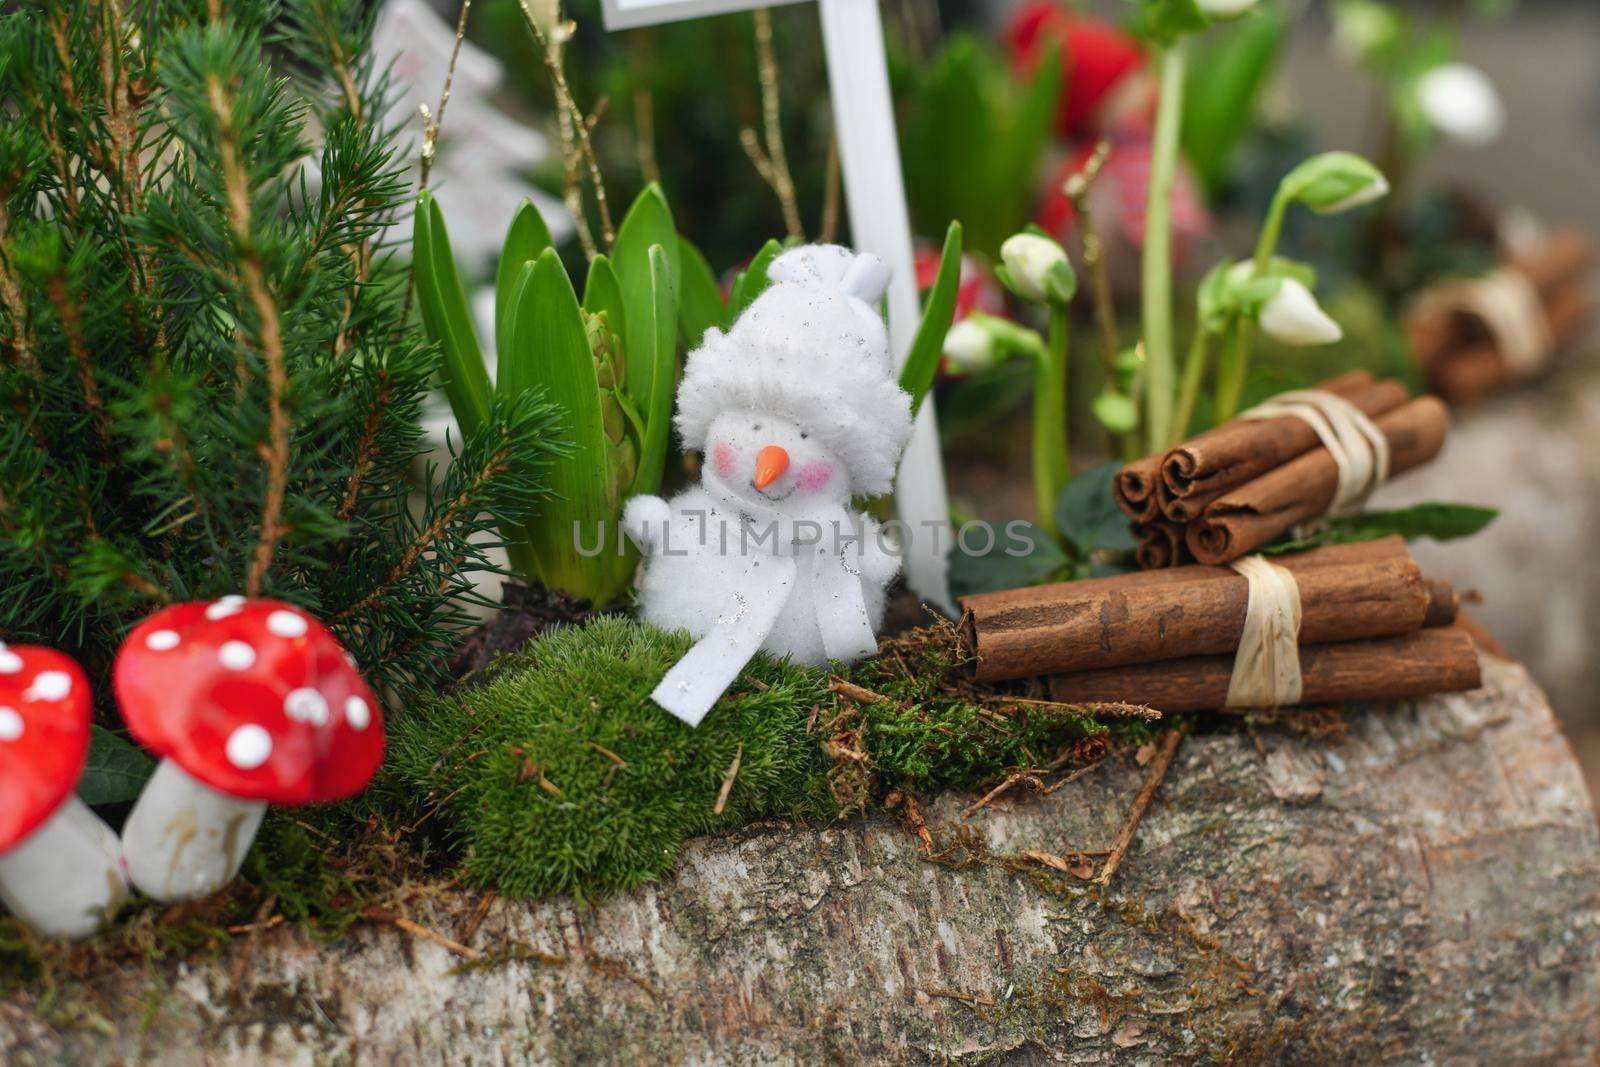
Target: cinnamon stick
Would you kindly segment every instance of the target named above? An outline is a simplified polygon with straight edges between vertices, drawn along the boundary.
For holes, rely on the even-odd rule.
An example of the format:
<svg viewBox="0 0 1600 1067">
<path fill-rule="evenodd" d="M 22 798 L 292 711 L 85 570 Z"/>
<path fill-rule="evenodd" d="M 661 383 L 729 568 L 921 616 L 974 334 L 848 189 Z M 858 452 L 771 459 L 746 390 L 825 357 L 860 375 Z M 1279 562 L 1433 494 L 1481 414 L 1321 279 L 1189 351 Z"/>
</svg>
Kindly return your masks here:
<svg viewBox="0 0 1600 1067">
<path fill-rule="evenodd" d="M 1477 650 L 1469 633 L 1461 626 L 1424 629 L 1394 637 L 1300 647 L 1303 704 L 1398 700 L 1437 693 L 1473 690 L 1481 684 Z M 1233 668 L 1232 656 L 1208 656 L 1057 675 L 1050 679 L 1051 699 L 1065 703 L 1138 702 L 1171 713 L 1216 709 L 1225 703 Z"/>
<path fill-rule="evenodd" d="M 1150 523 L 1165 514 L 1170 518 L 1169 508 L 1173 495 L 1163 476 L 1162 468 L 1170 453 L 1160 452 L 1130 463 L 1123 467 L 1114 481 L 1114 496 L 1118 505 L 1133 522 Z M 1373 385 L 1372 376 L 1364 370 L 1355 370 L 1321 383 L 1318 388 L 1343 395 Z M 1267 425 L 1269 437 L 1273 423 L 1295 423 L 1303 430 L 1308 430 L 1300 420 L 1284 419 L 1251 423 L 1247 436 L 1253 440 L 1258 439 L 1260 426 Z M 1310 442 L 1297 449 L 1303 452 L 1317 443 L 1313 432 Z M 1199 436 L 1196 441 L 1206 440 L 1218 431 L 1213 430 Z M 1285 452 L 1279 462 L 1297 453 Z"/>
<path fill-rule="evenodd" d="M 1199 511 L 1180 507 L 1179 502 L 1192 497 L 1215 498 L 1216 494 L 1246 482 L 1320 445 L 1316 431 L 1301 418 L 1285 416 L 1271 419 L 1239 419 L 1230 421 L 1172 449 L 1161 464 L 1161 476 L 1168 495 L 1166 517 L 1178 522 L 1191 521 Z M 1372 419 L 1400 407 L 1409 399 L 1406 388 L 1396 380 L 1373 381 L 1368 373 L 1357 371 L 1326 382 L 1316 388 L 1342 396 Z"/>
<path fill-rule="evenodd" d="M 1158 518 L 1147 523 L 1133 523 L 1132 532 L 1138 544 L 1136 558 L 1140 567 L 1147 570 L 1160 569 L 1192 563 L 1184 537 L 1184 530 L 1180 525 Z"/>
<path fill-rule="evenodd" d="M 1119 471 L 1113 483 L 1113 495 L 1120 509 L 1134 522 L 1150 522 L 1160 515 L 1160 504 L 1157 494 L 1160 478 L 1160 466 L 1164 454 L 1158 453 L 1126 465 Z"/>
<path fill-rule="evenodd" d="M 1423 362 L 1432 389 L 1454 404 L 1465 405 L 1474 403 L 1507 387 L 1517 375 L 1486 330 L 1480 329 L 1472 333 L 1470 342 L 1464 341 Z M 1544 305 L 1551 346 L 1555 351 L 1564 348 L 1577 336 L 1593 312 L 1593 302 L 1582 283 L 1573 283 L 1551 295 Z"/>
<path fill-rule="evenodd" d="M 1407 315 L 1407 330 L 1418 361 L 1427 375 L 1432 389 L 1453 403 L 1469 403 L 1508 385 L 1520 372 L 1505 361 L 1486 322 L 1468 309 L 1455 307 L 1449 300 L 1431 300 L 1425 292 Z M 1534 288 L 1544 313 L 1552 351 L 1564 347 L 1578 333 L 1592 310 L 1585 277 L 1595 261 L 1595 246 L 1588 236 L 1577 231 L 1562 231 L 1546 239 L 1532 253 L 1510 258 L 1506 269 L 1521 273 Z M 1458 283 L 1448 279 L 1440 284 L 1447 288 Z"/>
<path fill-rule="evenodd" d="M 1200 520 L 1189 525 L 1186 537 L 1190 551 L 1200 563 L 1219 564 L 1239 558 L 1303 522 L 1323 515 L 1332 502 L 1338 483 L 1338 469 L 1328 450 L 1318 447 L 1223 495 L 1211 503 Z M 1402 473 L 1432 459 L 1441 450 L 1449 424 L 1448 408 L 1438 398 L 1426 395 L 1380 417 L 1374 423 L 1390 444 L 1390 475 Z"/>
<path fill-rule="evenodd" d="M 962 600 L 969 644 L 978 657 L 973 676 L 982 682 L 1199 656 L 1230 654 L 1239 646 L 1248 603 L 1248 580 L 1228 567 L 1189 566 L 972 596 Z M 1400 537 L 1326 547 L 1274 558 L 1274 562 L 1293 573 L 1301 593 L 1301 643 L 1343 642 L 1421 629 L 1430 608 L 1430 592 Z"/>
<path fill-rule="evenodd" d="M 1425 585 L 1428 597 L 1428 605 L 1423 622 L 1423 628 L 1445 627 L 1456 623 L 1460 614 L 1460 598 L 1449 581 L 1425 579 Z"/>
</svg>

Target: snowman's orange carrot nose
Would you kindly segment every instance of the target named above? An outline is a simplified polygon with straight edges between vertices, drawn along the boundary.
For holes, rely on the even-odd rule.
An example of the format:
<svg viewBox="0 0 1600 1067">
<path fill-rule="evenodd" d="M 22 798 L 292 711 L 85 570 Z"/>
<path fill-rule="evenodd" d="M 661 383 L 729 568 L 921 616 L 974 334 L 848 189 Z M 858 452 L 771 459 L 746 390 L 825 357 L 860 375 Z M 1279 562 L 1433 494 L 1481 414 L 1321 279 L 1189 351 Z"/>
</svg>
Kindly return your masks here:
<svg viewBox="0 0 1600 1067">
<path fill-rule="evenodd" d="M 770 445 L 765 447 L 758 453 L 755 470 L 754 485 L 759 490 L 764 489 L 782 476 L 789 466 L 790 458 L 786 450 L 779 446 Z"/>
</svg>

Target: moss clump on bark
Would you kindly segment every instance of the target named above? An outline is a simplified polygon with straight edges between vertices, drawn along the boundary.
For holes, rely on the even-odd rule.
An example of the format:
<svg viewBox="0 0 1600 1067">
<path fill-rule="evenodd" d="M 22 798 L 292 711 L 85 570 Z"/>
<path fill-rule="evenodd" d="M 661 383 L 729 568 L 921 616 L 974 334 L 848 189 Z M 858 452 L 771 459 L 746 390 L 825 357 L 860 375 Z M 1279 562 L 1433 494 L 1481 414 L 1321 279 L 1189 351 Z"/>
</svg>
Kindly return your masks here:
<svg viewBox="0 0 1600 1067">
<path fill-rule="evenodd" d="M 1070 762 L 1086 738 L 1097 756 L 1113 729 L 1125 736 L 1142 728 L 1129 723 L 1109 728 L 1081 710 L 974 687 L 966 679 L 967 657 L 950 631 L 922 630 L 887 644 L 882 655 L 838 677 L 758 656 L 697 729 L 676 721 L 649 700 L 650 691 L 691 644 L 687 634 L 666 634 L 622 617 L 607 616 L 579 628 L 554 629 L 521 653 L 497 661 L 484 685 L 417 704 L 393 727 L 390 759 L 379 787 L 379 803 L 414 808 L 459 845 L 468 880 L 515 898 L 568 892 L 581 898 L 651 882 L 670 872 L 687 837 L 775 816 L 813 822 L 863 808 L 882 790 L 982 785 L 1017 769 Z"/>
<path fill-rule="evenodd" d="M 418 705 L 394 729 L 385 787 L 396 795 L 421 796 L 424 810 L 438 805 L 448 830 L 463 845 L 470 880 L 518 898 L 629 887 L 656 879 L 671 869 L 685 838 L 771 816 L 813 818 L 831 815 L 824 776 L 826 764 L 807 728 L 813 709 L 827 700 L 826 681 L 812 671 L 763 658 L 756 660 L 699 729 L 687 727 L 652 704 L 648 694 L 690 643 L 687 635 L 661 634 L 620 617 L 600 617 L 582 629 L 554 629 L 523 653 L 500 661 L 484 686 Z M 739 766 L 720 810 L 716 800 L 737 756 Z"/>
</svg>

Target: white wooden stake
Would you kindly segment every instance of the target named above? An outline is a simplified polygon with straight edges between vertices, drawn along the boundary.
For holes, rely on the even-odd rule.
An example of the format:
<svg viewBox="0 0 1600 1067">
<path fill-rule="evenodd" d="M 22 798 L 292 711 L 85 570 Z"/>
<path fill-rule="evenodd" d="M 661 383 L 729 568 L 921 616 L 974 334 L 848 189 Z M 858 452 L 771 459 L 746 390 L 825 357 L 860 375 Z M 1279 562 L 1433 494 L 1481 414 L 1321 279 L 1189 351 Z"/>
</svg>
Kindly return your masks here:
<svg viewBox="0 0 1600 1067">
<path fill-rule="evenodd" d="M 818 0 L 845 195 L 854 247 L 881 256 L 892 270 L 888 296 L 890 344 L 899 364 L 906 360 L 920 320 L 912 238 L 887 71 L 885 44 L 877 0 Z M 896 481 L 896 507 L 906 531 L 904 566 L 911 590 L 941 609 L 953 613 L 946 572 L 949 509 L 934 406 L 930 396 L 922 406 Z"/>
<path fill-rule="evenodd" d="M 905 196 L 878 0 L 818 0 L 845 196 L 854 248 L 879 255 L 892 269 L 888 300 L 890 345 L 900 363 L 906 359 L 920 319 L 911 229 Z M 947 556 L 950 546 L 949 507 L 932 397 L 924 401 L 896 480 L 896 506 L 905 530 L 905 571 L 911 590 L 926 601 L 954 615 L 947 577 Z M 747 0 L 602 0 L 606 26 L 612 30 L 773 5 Z"/>
</svg>

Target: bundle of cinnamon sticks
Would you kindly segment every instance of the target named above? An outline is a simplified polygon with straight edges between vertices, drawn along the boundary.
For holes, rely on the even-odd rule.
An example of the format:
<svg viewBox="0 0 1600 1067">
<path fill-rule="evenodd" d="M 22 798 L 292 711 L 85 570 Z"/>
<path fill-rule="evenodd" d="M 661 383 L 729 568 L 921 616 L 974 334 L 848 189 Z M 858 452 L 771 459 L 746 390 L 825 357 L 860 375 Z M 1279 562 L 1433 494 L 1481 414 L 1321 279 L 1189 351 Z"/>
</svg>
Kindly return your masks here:
<svg viewBox="0 0 1600 1067">
<path fill-rule="evenodd" d="M 1334 499 L 1339 477 L 1337 464 L 1308 423 L 1294 415 L 1259 419 L 1235 419 L 1165 451 L 1124 466 L 1113 483 L 1117 503 L 1133 522 L 1141 567 L 1155 569 L 1192 563 L 1221 564 L 1240 558 L 1299 525 L 1323 515 Z M 1341 396 L 1371 419 L 1389 443 L 1391 476 L 1412 469 L 1437 456 L 1450 423 L 1446 406 L 1433 396 L 1410 399 L 1404 386 L 1394 380 L 1376 380 L 1366 371 L 1352 371 L 1315 387 Z"/>
<path fill-rule="evenodd" d="M 1053 699 L 1064 702 L 1110 701 L 1147 704 L 1171 712 L 1220 708 L 1225 702 L 1249 601 L 1248 580 L 1228 567 L 1192 565 L 966 597 L 962 602 L 965 637 L 976 656 L 975 679 L 986 682 L 1048 675 Z M 1299 637 L 1303 702 L 1310 703 L 1397 699 L 1476 688 L 1480 678 L 1474 641 L 1457 623 L 1459 600 L 1448 583 L 1426 580 L 1398 536 L 1373 541 L 1324 547 L 1272 558 L 1295 577 L 1302 609 Z"/>
<path fill-rule="evenodd" d="M 1594 243 L 1583 233 L 1564 230 L 1519 253 L 1509 253 L 1503 270 L 1517 276 L 1533 297 L 1531 313 L 1539 320 L 1526 325 L 1534 334 L 1531 351 L 1514 351 L 1515 339 L 1505 336 L 1507 326 L 1478 306 L 1472 294 L 1483 292 L 1470 282 L 1446 281 L 1420 295 L 1406 319 L 1412 345 L 1432 389 L 1455 405 L 1469 404 L 1508 386 L 1512 381 L 1539 373 L 1552 355 L 1577 337 L 1594 308 L 1589 289 L 1589 273 L 1595 261 Z"/>
</svg>

